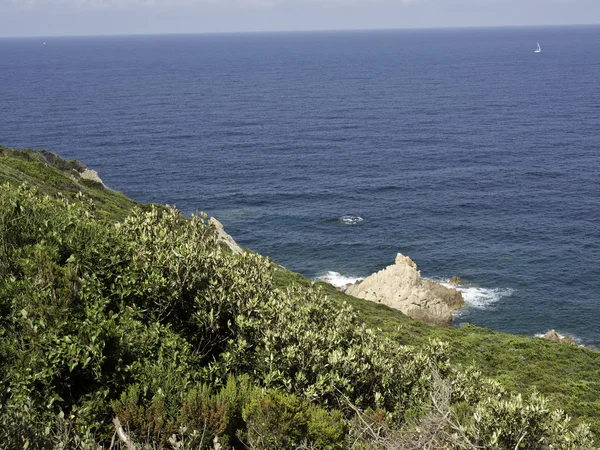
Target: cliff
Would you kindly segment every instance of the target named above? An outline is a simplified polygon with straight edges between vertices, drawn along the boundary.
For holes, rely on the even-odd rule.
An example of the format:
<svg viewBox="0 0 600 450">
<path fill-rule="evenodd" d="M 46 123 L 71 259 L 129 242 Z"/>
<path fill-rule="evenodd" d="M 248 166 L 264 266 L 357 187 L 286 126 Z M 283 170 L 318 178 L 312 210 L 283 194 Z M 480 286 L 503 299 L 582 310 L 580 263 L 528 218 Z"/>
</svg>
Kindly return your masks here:
<svg viewBox="0 0 600 450">
<path fill-rule="evenodd" d="M 423 322 L 438 325 L 451 323 L 453 319 L 453 311 L 463 305 L 464 301 L 460 292 L 455 289 L 448 288 L 432 281 L 422 279 L 415 263 L 408 257 L 398 253 L 394 264 L 368 277 L 360 283 L 348 287 L 346 294 L 383 304 L 399 310 L 410 317 Z"/>
</svg>

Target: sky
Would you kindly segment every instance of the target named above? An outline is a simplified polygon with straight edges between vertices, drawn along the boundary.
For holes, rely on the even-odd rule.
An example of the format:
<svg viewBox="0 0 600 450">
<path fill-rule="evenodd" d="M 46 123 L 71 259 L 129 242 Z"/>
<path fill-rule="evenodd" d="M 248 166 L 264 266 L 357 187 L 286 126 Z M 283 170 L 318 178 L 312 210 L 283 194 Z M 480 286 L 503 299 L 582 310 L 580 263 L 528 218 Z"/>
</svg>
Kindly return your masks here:
<svg viewBox="0 0 600 450">
<path fill-rule="evenodd" d="M 584 24 L 600 24 L 600 0 L 0 0 L 0 37 L 136 34 L 204 33 L 219 32 L 374 29 L 389 29 L 435 27 L 469 27 Z"/>
</svg>

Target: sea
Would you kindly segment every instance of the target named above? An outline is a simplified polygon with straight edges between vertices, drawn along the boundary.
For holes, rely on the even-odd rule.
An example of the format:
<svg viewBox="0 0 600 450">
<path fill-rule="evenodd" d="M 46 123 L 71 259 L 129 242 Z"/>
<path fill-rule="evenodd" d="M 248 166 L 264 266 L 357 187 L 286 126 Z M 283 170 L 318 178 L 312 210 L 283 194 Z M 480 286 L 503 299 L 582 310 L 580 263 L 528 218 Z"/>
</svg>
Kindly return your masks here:
<svg viewBox="0 0 600 450">
<path fill-rule="evenodd" d="M 168 203 L 189 216 L 203 211 L 218 218 L 237 242 L 307 276 L 343 285 L 391 265 L 399 251 L 416 261 L 423 277 L 443 282 L 458 275 L 467 305 L 456 317 L 456 325 L 466 322 L 495 330 L 534 336 L 552 329 L 575 337 L 581 345 L 600 348 L 600 26 L 559 27 L 406 30 L 0 39 L 0 146 L 51 150 L 67 158 L 76 158 L 97 171 L 107 185 L 141 202 Z M 534 53 L 538 41 L 543 52 Z"/>
</svg>

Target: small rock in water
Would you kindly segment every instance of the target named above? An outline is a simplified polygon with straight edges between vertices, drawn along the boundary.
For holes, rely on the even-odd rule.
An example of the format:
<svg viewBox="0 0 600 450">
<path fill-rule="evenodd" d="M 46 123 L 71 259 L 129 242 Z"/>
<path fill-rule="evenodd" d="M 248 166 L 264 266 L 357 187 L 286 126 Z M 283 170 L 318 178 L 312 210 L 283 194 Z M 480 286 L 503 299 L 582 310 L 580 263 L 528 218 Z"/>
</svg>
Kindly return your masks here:
<svg viewBox="0 0 600 450">
<path fill-rule="evenodd" d="M 462 284 L 462 280 L 457 276 L 453 276 L 448 282 L 450 285 L 457 286 L 461 284 Z"/>
</svg>

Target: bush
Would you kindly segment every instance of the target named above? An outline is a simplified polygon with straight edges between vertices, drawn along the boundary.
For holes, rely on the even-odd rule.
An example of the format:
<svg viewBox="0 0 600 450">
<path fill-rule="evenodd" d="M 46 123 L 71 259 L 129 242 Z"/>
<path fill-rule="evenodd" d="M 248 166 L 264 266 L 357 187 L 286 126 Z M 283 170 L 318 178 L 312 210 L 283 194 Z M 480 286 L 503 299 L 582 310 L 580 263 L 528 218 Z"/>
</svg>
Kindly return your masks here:
<svg viewBox="0 0 600 450">
<path fill-rule="evenodd" d="M 119 400 L 113 402 L 113 410 L 131 439 L 138 442 L 146 442 L 156 446 L 168 446 L 174 442 L 184 443 L 185 448 L 211 448 L 216 437 L 223 448 L 231 446 L 241 447 L 237 435 L 246 427 L 241 415 L 244 406 L 260 395 L 262 391 L 251 385 L 246 376 L 237 378 L 230 376 L 225 386 L 218 390 L 204 383 L 193 386 L 186 392 L 179 392 L 180 396 L 166 395 L 160 390 L 152 392 L 144 392 L 139 385 L 131 385 L 127 392 L 122 394 Z M 166 404 L 178 398 L 178 409 L 170 411 Z"/>
<path fill-rule="evenodd" d="M 548 406 L 547 401 L 538 395 L 534 394 L 525 402 L 521 395 L 513 395 L 506 399 L 487 398 L 478 404 L 469 425 L 469 432 L 477 443 L 486 448 L 521 448 L 533 450 L 552 449 L 573 450 L 593 449 L 593 440 L 588 425 L 582 425 L 571 430 L 569 426 L 570 418 L 559 410 L 551 410 Z"/>
<path fill-rule="evenodd" d="M 292 394 L 286 394 L 270 390 L 267 394 L 252 401 L 243 411 L 243 417 L 246 423 L 246 431 L 243 435 L 244 440 L 248 447 L 255 449 L 271 450 L 284 449 L 294 450 L 300 448 L 339 449 L 344 448 L 347 429 L 346 425 L 340 412 L 330 412 L 301 400 Z"/>
</svg>

